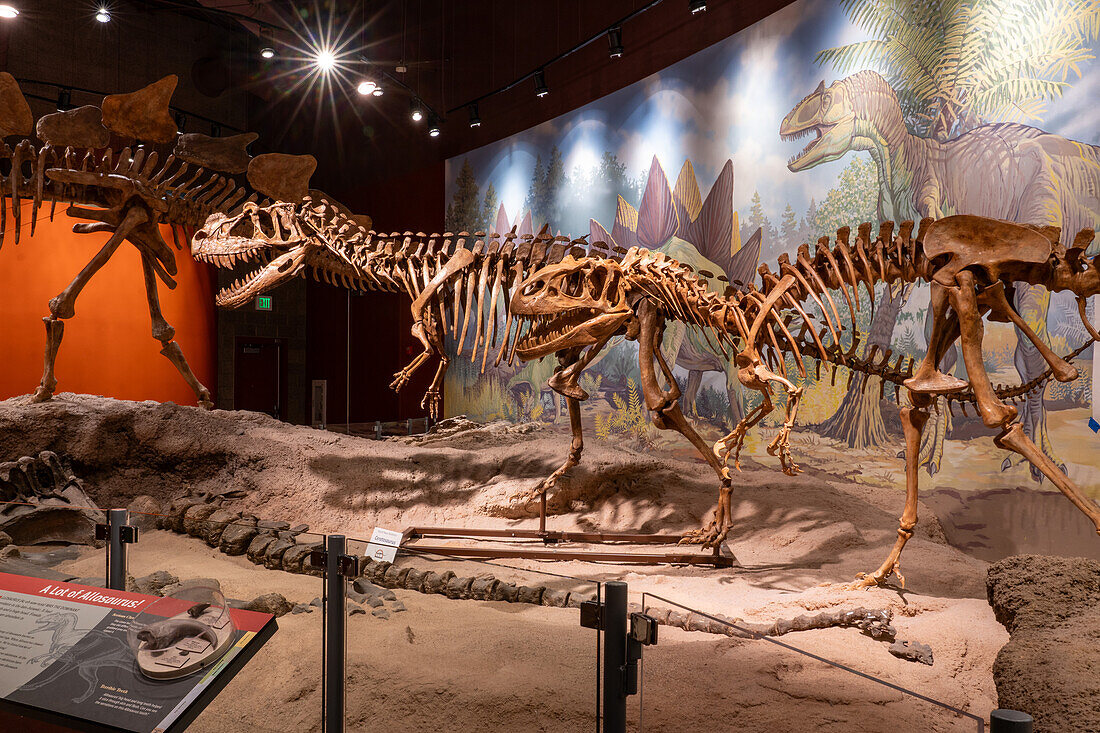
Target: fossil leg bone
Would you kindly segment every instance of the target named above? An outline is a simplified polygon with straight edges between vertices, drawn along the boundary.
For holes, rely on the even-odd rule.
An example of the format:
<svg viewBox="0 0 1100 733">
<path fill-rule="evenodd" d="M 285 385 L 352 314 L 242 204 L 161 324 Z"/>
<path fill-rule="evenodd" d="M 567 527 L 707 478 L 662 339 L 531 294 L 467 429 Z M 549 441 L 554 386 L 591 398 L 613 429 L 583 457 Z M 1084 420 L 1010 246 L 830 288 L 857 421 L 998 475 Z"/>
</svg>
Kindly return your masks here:
<svg viewBox="0 0 1100 733">
<path fill-rule="evenodd" d="M 1024 432 L 1021 424 L 1017 422 L 1004 427 L 1002 433 L 995 438 L 994 442 L 998 447 L 1018 453 L 1035 466 L 1058 487 L 1061 492 L 1091 520 L 1100 535 L 1100 506 L 1080 492 L 1076 486 L 1046 454 L 1042 452 Z"/>
<path fill-rule="evenodd" d="M 647 408 L 651 411 L 654 424 L 660 429 L 677 431 L 690 441 L 716 472 L 721 482 L 718 503 L 713 519 L 703 528 L 686 533 L 681 542 L 688 544 L 701 544 L 705 547 L 717 547 L 725 541 L 732 524 L 732 509 L 731 505 L 732 483 L 729 473 L 690 424 L 682 412 L 679 404 L 680 391 L 663 355 L 660 347 L 663 328 L 663 317 L 649 301 L 642 301 L 638 313 L 640 325 L 639 338 L 639 361 L 641 373 L 641 385 Z M 662 390 L 657 379 L 654 365 L 655 359 L 670 385 L 669 391 Z"/>
<path fill-rule="evenodd" d="M 142 257 L 143 273 L 152 325 L 152 336 L 162 343 L 161 354 L 170 360 L 195 393 L 199 405 L 207 410 L 212 409 L 214 405 L 211 393 L 197 378 L 192 371 L 180 347 L 174 340 L 175 329 L 163 318 L 160 306 L 154 265 L 149 256 L 143 252 Z"/>
<path fill-rule="evenodd" d="M 906 445 L 906 498 L 902 515 L 899 520 L 898 537 L 887 558 L 879 568 L 870 574 L 860 573 L 857 580 L 848 586 L 849 590 L 884 584 L 891 574 L 896 574 L 904 589 L 905 580 L 900 571 L 900 555 L 905 545 L 912 535 L 917 522 L 917 511 L 921 434 L 928 417 L 927 406 L 932 403 L 928 395 L 910 393 L 914 405 L 900 408 L 900 414 Z"/>
<path fill-rule="evenodd" d="M 61 293 L 50 301 L 49 306 L 51 316 L 45 319 L 47 335 L 43 375 L 40 383 L 31 397 L 31 402 L 44 402 L 51 398 L 56 388 L 55 364 L 64 329 L 62 320 L 75 316 L 75 301 L 86 284 L 110 259 L 118 248 L 137 225 L 147 220 L 148 216 L 144 210 L 139 207 L 131 207 L 115 231 L 101 249 Z"/>
</svg>

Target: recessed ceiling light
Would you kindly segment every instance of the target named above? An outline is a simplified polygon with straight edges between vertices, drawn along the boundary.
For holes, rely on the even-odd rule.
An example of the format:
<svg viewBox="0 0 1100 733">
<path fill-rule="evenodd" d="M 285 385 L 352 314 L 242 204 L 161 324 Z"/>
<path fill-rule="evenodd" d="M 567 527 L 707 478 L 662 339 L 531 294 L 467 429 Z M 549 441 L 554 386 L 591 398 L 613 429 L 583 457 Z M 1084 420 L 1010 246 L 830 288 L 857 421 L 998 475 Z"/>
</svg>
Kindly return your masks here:
<svg viewBox="0 0 1100 733">
<path fill-rule="evenodd" d="M 317 53 L 314 59 L 315 65 L 323 72 L 331 71 L 336 66 L 336 58 L 332 51 L 325 49 L 320 49 Z"/>
<path fill-rule="evenodd" d="M 372 94 L 378 89 L 376 82 L 369 80 L 362 80 L 357 86 L 357 91 L 360 95 L 367 96 Z"/>
<path fill-rule="evenodd" d="M 19 12 L 14 6 L 3 4 L 0 7 L 0 18 L 14 18 L 18 16 Z"/>
<path fill-rule="evenodd" d="M 261 57 L 265 59 L 271 59 L 276 56 L 276 52 L 274 48 L 270 47 L 266 47 L 260 50 Z"/>
<path fill-rule="evenodd" d="M 95 18 L 98 22 L 103 23 L 107 23 L 111 21 L 111 17 L 110 13 L 106 7 L 100 7 L 95 14 Z"/>
</svg>

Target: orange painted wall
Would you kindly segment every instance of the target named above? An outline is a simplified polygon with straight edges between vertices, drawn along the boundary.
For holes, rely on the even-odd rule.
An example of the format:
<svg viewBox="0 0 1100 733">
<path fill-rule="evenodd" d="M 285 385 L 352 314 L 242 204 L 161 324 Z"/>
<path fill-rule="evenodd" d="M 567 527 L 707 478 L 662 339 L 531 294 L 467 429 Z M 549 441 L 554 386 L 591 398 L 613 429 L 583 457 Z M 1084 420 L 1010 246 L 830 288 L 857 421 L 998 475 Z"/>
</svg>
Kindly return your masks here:
<svg viewBox="0 0 1100 733">
<path fill-rule="evenodd" d="M 140 258 L 134 246 L 124 242 L 109 263 L 98 272 L 76 300 L 76 317 L 67 320 L 56 365 L 57 391 L 98 394 L 123 399 L 169 401 L 187 405 L 196 405 L 194 394 L 171 363 L 160 352 L 160 343 L 152 338 Z M 48 205 L 40 209 L 35 236 L 29 237 L 30 203 L 23 206 L 20 244 L 15 245 L 10 227 L 0 249 L 0 399 L 32 392 L 41 379 L 46 332 L 41 319 L 49 314 L 48 301 L 62 291 L 110 237 L 108 233 L 74 234 L 70 229 L 75 220 L 65 216 L 60 205 L 53 223 L 48 220 Z M 216 388 L 216 317 L 213 299 L 217 278 L 211 267 L 195 262 L 186 249 L 175 253 L 179 271 L 175 291 L 159 283 L 162 310 L 167 322 L 176 328 L 176 339 L 198 379 L 214 392 Z M 164 227 L 166 242 L 173 243 L 170 231 Z"/>
</svg>

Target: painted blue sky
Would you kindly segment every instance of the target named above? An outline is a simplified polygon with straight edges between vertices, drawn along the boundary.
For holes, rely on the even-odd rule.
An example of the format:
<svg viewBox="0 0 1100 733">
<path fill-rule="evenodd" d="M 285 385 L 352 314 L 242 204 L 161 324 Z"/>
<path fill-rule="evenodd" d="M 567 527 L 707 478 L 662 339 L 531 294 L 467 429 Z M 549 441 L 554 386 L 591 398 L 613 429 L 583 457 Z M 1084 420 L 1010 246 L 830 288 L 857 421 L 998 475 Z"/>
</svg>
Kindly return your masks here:
<svg viewBox="0 0 1100 733">
<path fill-rule="evenodd" d="M 785 114 L 823 79 L 827 84 L 845 75 L 813 63 L 818 51 L 868 37 L 849 22 L 836 0 L 801 0 L 754 25 L 662 71 L 592 103 L 516 135 L 448 160 L 448 200 L 452 197 L 454 176 L 463 159 L 468 157 L 481 187 L 492 181 L 510 217 L 515 218 L 528 191 L 537 154 L 545 158 L 555 144 L 563 151 L 567 171 L 593 169 L 604 151 L 614 151 L 632 176 L 639 176 L 656 154 L 672 182 L 686 158 L 692 161 L 704 196 L 728 157 L 735 162 L 735 208 L 744 215 L 755 189 L 760 193 L 766 213 L 776 222 L 788 201 L 801 216 L 813 195 L 819 199 L 831 188 L 851 156 L 798 173 L 788 172 L 785 162 L 809 141 L 782 142 L 777 133 Z M 1082 67 L 1083 76 L 1062 99 L 1049 105 L 1042 128 L 1083 142 L 1100 143 L 1093 107 L 1100 96 L 1100 68 L 1092 60 Z M 584 213 L 610 225 L 614 211 L 593 211 Z"/>
</svg>

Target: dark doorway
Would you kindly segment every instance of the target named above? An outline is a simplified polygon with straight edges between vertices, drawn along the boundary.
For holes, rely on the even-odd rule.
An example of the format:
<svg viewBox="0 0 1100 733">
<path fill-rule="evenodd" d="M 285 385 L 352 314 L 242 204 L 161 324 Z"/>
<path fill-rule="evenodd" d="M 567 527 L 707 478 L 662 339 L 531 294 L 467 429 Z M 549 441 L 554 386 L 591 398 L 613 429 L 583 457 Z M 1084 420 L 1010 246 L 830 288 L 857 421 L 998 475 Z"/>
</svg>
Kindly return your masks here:
<svg viewBox="0 0 1100 733">
<path fill-rule="evenodd" d="M 248 410 L 265 413 L 279 419 L 284 419 L 287 391 L 286 346 L 285 339 L 256 338 L 237 337 L 236 342 L 234 369 L 234 408 L 238 410 Z"/>
</svg>

